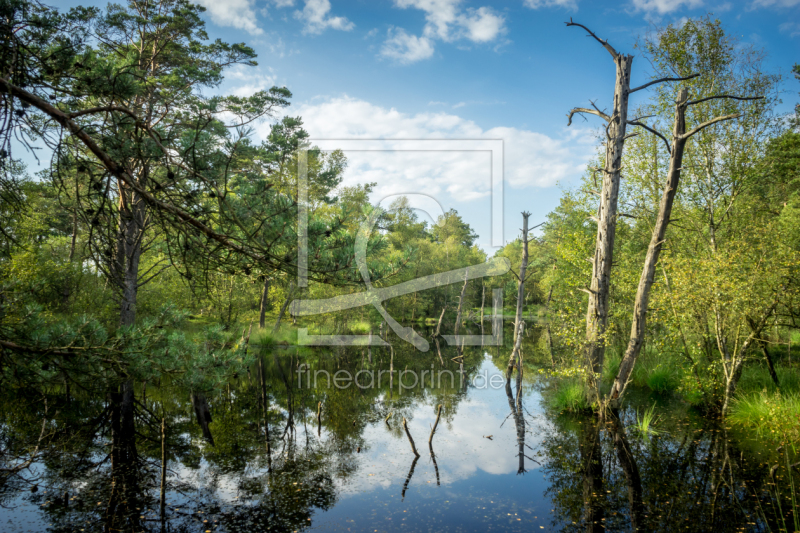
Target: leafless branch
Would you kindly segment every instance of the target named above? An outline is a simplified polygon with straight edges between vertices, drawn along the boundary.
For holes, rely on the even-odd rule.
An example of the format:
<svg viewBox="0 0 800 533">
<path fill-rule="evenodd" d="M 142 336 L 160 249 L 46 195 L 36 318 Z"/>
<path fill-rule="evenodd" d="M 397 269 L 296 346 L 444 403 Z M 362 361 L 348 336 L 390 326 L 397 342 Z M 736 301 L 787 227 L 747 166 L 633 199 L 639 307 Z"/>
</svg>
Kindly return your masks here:
<svg viewBox="0 0 800 533">
<path fill-rule="evenodd" d="M 596 109 L 582 108 L 575 108 L 570 111 L 568 118 L 568 126 L 571 125 L 572 119 L 574 114 L 579 113 L 585 113 L 594 115 L 604 119 L 608 122 L 610 121 L 610 117 L 604 113 Z"/>
<path fill-rule="evenodd" d="M 633 93 L 637 91 L 642 90 L 652 85 L 664 82 L 683 81 L 691 79 L 700 76 L 699 72 L 689 76 L 676 78 L 669 77 L 657 79 L 630 90 L 629 94 Z"/>
<path fill-rule="evenodd" d="M 701 124 L 697 126 L 688 132 L 682 135 L 682 138 L 688 138 L 697 133 L 703 129 L 718 122 L 719 122 L 731 119 L 738 118 L 743 115 L 737 113 L 729 115 L 717 117 Z"/>
<path fill-rule="evenodd" d="M 764 99 L 764 96 L 748 97 L 741 97 L 729 95 L 716 95 L 689 102 L 685 105 L 689 106 L 701 103 L 709 100 L 716 99 L 733 99 L 743 101 Z"/>
<path fill-rule="evenodd" d="M 577 26 L 582 28 L 588 32 L 590 36 L 597 40 L 612 56 L 616 60 L 619 55 L 617 51 L 605 40 L 600 39 L 596 34 L 583 25 L 578 23 L 574 23 L 571 17 L 569 22 L 565 23 L 567 27 L 572 26 Z"/>
<path fill-rule="evenodd" d="M 649 131 L 663 140 L 666 146 L 668 153 L 672 154 L 671 153 L 671 146 L 665 136 L 653 128 L 650 127 L 643 123 L 636 121 L 628 121 L 628 124 L 641 127 Z"/>
</svg>

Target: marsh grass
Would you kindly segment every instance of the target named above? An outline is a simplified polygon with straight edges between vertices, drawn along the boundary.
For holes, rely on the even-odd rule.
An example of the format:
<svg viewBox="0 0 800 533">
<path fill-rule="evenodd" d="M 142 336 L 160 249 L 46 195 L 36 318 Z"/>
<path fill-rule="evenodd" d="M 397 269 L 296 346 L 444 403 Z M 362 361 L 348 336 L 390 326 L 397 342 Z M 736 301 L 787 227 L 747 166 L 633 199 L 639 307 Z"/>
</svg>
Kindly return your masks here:
<svg viewBox="0 0 800 533">
<path fill-rule="evenodd" d="M 764 391 L 771 393 L 776 393 L 778 389 L 772 379 L 766 366 L 760 365 L 752 365 L 744 368 L 737 387 L 740 393 L 754 393 Z M 780 386 L 780 391 L 786 393 L 800 393 L 800 371 L 780 365 L 775 368 Z"/>
<path fill-rule="evenodd" d="M 661 419 L 655 413 L 655 404 L 640 414 L 637 410 L 636 417 L 636 422 L 633 427 L 644 437 L 649 438 L 650 436 L 659 435 L 661 431 L 655 430 L 654 425 Z"/>
<path fill-rule="evenodd" d="M 617 352 L 613 352 L 608 354 L 603 367 L 603 383 L 612 383 L 617 376 L 622 358 L 621 354 Z"/>
<path fill-rule="evenodd" d="M 571 379 L 563 379 L 556 382 L 543 395 L 546 404 L 553 409 L 562 412 L 571 412 L 575 413 L 588 411 L 590 408 L 585 391 L 585 387 L 581 380 L 573 378 Z"/>
<path fill-rule="evenodd" d="M 760 438 L 768 439 L 774 442 L 789 444 L 800 442 L 800 394 L 794 393 L 771 393 L 762 391 L 758 393 L 744 394 L 734 400 L 728 418 L 729 422 L 739 426 L 752 428 Z"/>
<path fill-rule="evenodd" d="M 677 390 L 681 381 L 681 374 L 678 369 L 681 368 L 681 363 L 674 355 L 662 353 L 657 353 L 652 350 L 647 350 L 640 358 L 636 365 L 632 374 L 632 380 L 635 385 L 641 387 L 647 387 L 656 392 L 662 393 Z"/>
</svg>

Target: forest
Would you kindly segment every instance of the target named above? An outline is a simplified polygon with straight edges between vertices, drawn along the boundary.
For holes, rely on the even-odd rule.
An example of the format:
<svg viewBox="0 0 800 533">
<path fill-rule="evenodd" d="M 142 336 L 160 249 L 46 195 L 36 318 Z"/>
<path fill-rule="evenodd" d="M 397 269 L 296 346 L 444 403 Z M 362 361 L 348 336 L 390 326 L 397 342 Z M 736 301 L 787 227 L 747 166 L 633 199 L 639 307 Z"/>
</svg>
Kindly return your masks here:
<svg viewBox="0 0 800 533">
<path fill-rule="evenodd" d="M 122 5 L 58 9 L 33 0 L 0 0 L 0 513 L 40 531 L 297 531 L 328 515 L 361 531 L 401 529 L 378 512 L 388 501 L 370 480 L 386 474 L 365 454 L 414 454 L 386 484 L 401 484 L 410 528 L 518 529 L 543 515 L 548 530 L 721 531 L 800 531 L 800 102 L 800 65 L 790 65 L 795 92 L 781 94 L 781 75 L 766 68 L 764 50 L 741 43 L 712 15 L 667 26 L 637 41 L 636 50 L 619 51 L 588 27 L 569 20 L 575 37 L 612 55 L 605 68 L 615 73 L 614 100 L 563 111 L 596 127 L 596 154 L 577 185 L 563 189 L 557 208 L 542 218 L 522 212 L 519 237 L 490 255 L 478 245 L 478 235 L 454 208 L 429 223 L 402 196 L 387 208 L 371 203 L 376 183 L 344 186 L 348 155 L 311 146 L 302 116 L 291 115 L 291 90 L 279 86 L 247 96 L 218 94 L 227 70 L 257 65 L 254 48 L 208 38 L 201 7 L 186 0 L 128 0 Z M 414 291 L 383 301 L 384 314 L 371 305 L 301 317 L 291 302 L 354 295 L 365 290 L 364 278 L 381 288 L 493 262 L 510 266 L 504 274 Z M 477 439 L 474 450 L 506 440 L 515 452 L 509 487 L 464 488 L 446 460 L 457 459 L 467 432 Z M 335 390 L 309 371 L 321 372 L 389 370 L 368 389 Z M 474 378 L 487 369 L 503 377 L 487 434 L 474 403 L 485 394 Z M 433 504 L 406 496 L 429 468 L 428 491 L 449 483 L 461 502 Z M 312 335 L 359 336 L 360 346 L 303 346 L 300 329 Z M 430 341 L 430 351 L 418 351 L 387 322 L 386 316 Z M 521 481 L 536 469 L 547 477 L 545 496 L 530 496 Z M 492 511 L 442 511 L 447 505 L 488 505 L 482 489 L 502 506 Z M 500 333 L 500 344 L 458 345 L 461 337 Z M 631 88 L 631 74 L 648 62 L 653 73 L 647 84 Z M 429 431 L 430 464 L 417 463 Z M 268 121 L 269 137 L 257 139 L 253 125 Z M 404 387 L 404 373 L 422 374 L 422 383 Z M 445 384 L 433 384 L 434 370 L 451 372 Z M 44 170 L 31 174 L 25 161 L 44 160 Z M 778 112 L 783 98 L 793 103 L 794 113 Z M 360 264 L 356 248 L 366 242 L 366 262 Z M 303 235 L 308 264 L 298 260 Z"/>
</svg>

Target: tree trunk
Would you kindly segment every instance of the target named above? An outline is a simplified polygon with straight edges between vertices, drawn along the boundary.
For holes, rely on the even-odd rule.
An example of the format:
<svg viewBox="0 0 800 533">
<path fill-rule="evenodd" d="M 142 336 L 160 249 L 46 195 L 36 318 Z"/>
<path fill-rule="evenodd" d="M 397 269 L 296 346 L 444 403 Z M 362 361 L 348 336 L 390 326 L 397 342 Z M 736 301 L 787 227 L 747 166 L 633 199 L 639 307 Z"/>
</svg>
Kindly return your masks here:
<svg viewBox="0 0 800 533">
<path fill-rule="evenodd" d="M 645 338 L 646 318 L 650 290 L 654 280 L 656 266 L 664 240 L 674 200 L 679 183 L 685 146 L 691 136 L 714 123 L 740 117 L 739 113 L 718 117 L 699 125 L 687 133 L 685 119 L 686 109 L 694 103 L 688 101 L 688 89 L 682 88 L 679 93 L 676 102 L 672 144 L 670 148 L 670 163 L 666 181 L 659 208 L 636 294 L 630 339 L 617 376 L 611 389 L 609 398 L 617 403 L 622 396 Z M 724 412 L 727 407 L 729 398 L 728 389 L 732 393 L 740 372 L 746 347 L 752 342 L 752 334 L 737 352 L 731 355 L 728 350 L 727 341 L 721 329 L 721 321 L 717 313 L 716 330 L 720 350 L 724 355 L 724 364 L 727 382 Z M 759 325 L 757 335 L 770 314 L 767 314 Z M 633 125 L 644 126 L 640 123 L 632 122 Z"/>
<path fill-rule="evenodd" d="M 455 322 L 454 329 L 454 335 L 456 338 L 456 344 L 458 344 L 458 333 L 461 322 L 462 316 L 463 305 L 468 281 L 467 275 L 467 271 L 465 271 L 465 279 L 460 295 Z"/>
<path fill-rule="evenodd" d="M 287 291 L 286 299 L 281 308 L 274 327 L 271 333 L 275 334 L 278 330 L 283 316 L 287 308 L 291 301 L 292 297 L 294 293 L 294 283 L 290 281 Z"/>
<path fill-rule="evenodd" d="M 139 283 L 139 267 L 142 250 L 142 242 L 146 220 L 146 206 L 137 193 L 123 190 L 123 197 L 120 202 L 120 212 L 119 216 L 120 230 L 117 244 L 116 271 L 115 281 L 121 291 L 120 320 L 120 326 L 130 326 L 134 324 L 136 319 L 136 308 Z"/>
<path fill-rule="evenodd" d="M 622 395 L 639 354 L 645 338 L 647 310 L 651 288 L 654 282 L 656 266 L 664 241 L 680 179 L 685 145 L 688 139 L 685 135 L 686 131 L 685 116 L 688 91 L 684 88 L 679 94 L 676 104 L 670 164 L 660 203 L 656 222 L 654 226 L 636 293 L 630 337 L 626 351 L 610 393 L 610 399 L 619 399 Z"/>
<path fill-rule="evenodd" d="M 191 395 L 191 400 L 195 413 L 197 421 L 201 428 L 204 437 L 213 447 L 214 441 L 210 429 L 209 424 L 213 421 L 207 401 L 204 395 L 200 393 L 192 394 Z"/>
<path fill-rule="evenodd" d="M 264 286 L 261 300 L 260 304 L 259 325 L 260 329 L 264 329 L 265 327 L 266 314 L 269 307 L 269 295 L 268 297 L 270 281 L 268 277 L 265 277 Z"/>
<path fill-rule="evenodd" d="M 589 291 L 586 319 L 586 357 L 594 375 L 601 374 L 604 360 L 605 340 L 609 310 L 609 298 L 619 196 L 621 162 L 626 132 L 631 69 L 633 56 L 613 53 L 616 66 L 616 73 L 613 110 L 606 129 L 607 136 L 605 160 L 600 201 L 598 208 L 596 246 L 593 261 L 592 275 Z"/>
<path fill-rule="evenodd" d="M 435 338 L 439 336 L 440 332 L 441 325 L 444 313 L 445 313 L 446 307 L 443 307 L 442 311 L 438 320 L 436 329 L 433 336 Z"/>
<path fill-rule="evenodd" d="M 506 374 L 507 380 L 510 378 L 514 365 L 519 359 L 519 347 L 521 343 L 522 316 L 524 297 L 526 272 L 528 264 L 528 221 L 531 213 L 527 212 L 522 212 L 523 221 L 522 236 L 522 253 L 521 262 L 518 280 L 518 291 L 515 316 L 514 329 L 514 346 L 509 360 Z"/>
<path fill-rule="evenodd" d="M 482 296 L 480 313 L 481 333 L 483 335 L 484 312 L 485 298 L 485 283 L 482 283 Z"/>
<path fill-rule="evenodd" d="M 780 387 L 779 380 L 777 376 L 771 356 L 770 356 L 765 342 L 760 335 L 755 340 L 766 361 L 771 379 L 778 388 Z M 757 326 L 753 320 L 748 317 L 748 323 L 751 329 L 751 331 L 756 329 Z"/>
</svg>

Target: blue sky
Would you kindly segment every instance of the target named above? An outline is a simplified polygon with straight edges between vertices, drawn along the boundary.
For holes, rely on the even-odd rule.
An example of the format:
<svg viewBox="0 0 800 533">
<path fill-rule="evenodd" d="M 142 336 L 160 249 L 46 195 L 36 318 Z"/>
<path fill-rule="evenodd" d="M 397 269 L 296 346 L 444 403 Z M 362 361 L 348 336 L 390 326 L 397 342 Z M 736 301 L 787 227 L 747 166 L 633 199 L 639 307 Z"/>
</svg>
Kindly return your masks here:
<svg viewBox="0 0 800 533">
<path fill-rule="evenodd" d="M 742 2 L 710 0 L 631 0 L 624 2 L 591 2 L 584 0 L 515 0 L 500 2 L 464 0 L 199 0 L 205 7 L 209 37 L 250 44 L 258 53 L 259 67 L 230 70 L 221 91 L 246 94 L 275 85 L 287 86 L 295 96 L 287 113 L 302 116 L 313 139 L 503 139 L 505 240 L 517 236 L 522 210 L 532 211 L 532 224 L 538 224 L 557 204 L 562 188 L 575 184 L 587 162 L 596 153 L 595 122 L 578 120 L 568 129 L 565 115 L 571 107 L 588 105 L 590 99 L 607 108 L 613 94 L 614 65 L 608 53 L 579 28 L 564 26 L 569 17 L 586 25 L 620 51 L 636 54 L 633 42 L 658 26 L 712 13 L 741 43 L 762 47 L 767 53 L 767 68 L 785 75 L 782 111 L 788 112 L 798 100 L 799 85 L 789 73 L 793 64 L 800 61 L 800 0 L 749 0 Z M 430 153 L 408 152 L 394 154 L 346 152 L 351 163 L 344 183 L 368 180 L 378 182 L 375 201 L 388 194 L 411 191 L 433 195 L 445 209 L 456 208 L 479 233 L 481 246 L 490 251 L 490 160 L 485 152 L 453 152 L 438 158 Z M 632 86 L 648 80 L 650 69 L 644 56 L 634 59 Z M 648 97 L 645 90 L 631 99 L 634 106 Z M 270 123 L 258 125 L 255 134 L 263 137 Z M 59 7 L 89 2 L 61 1 Z"/>
</svg>

